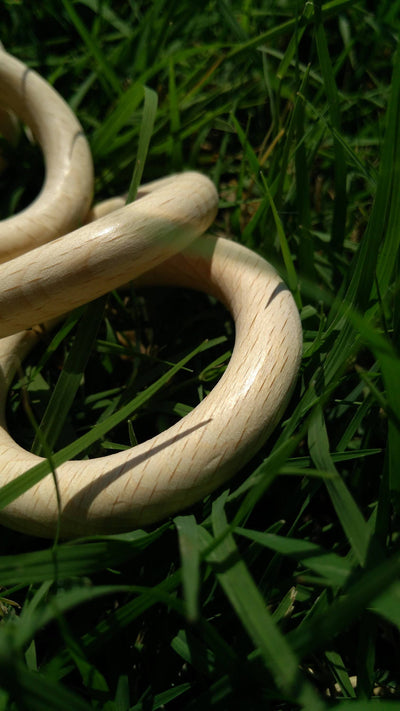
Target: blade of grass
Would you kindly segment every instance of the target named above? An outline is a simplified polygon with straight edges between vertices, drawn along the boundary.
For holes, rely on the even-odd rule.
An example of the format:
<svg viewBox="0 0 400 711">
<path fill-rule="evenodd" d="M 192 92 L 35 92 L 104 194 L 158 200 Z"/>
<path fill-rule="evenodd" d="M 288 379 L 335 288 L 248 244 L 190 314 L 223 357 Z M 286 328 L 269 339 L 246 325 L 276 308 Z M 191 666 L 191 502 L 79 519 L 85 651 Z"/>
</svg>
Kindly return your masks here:
<svg viewBox="0 0 400 711">
<path fill-rule="evenodd" d="M 296 201 L 299 224 L 299 270 L 309 279 L 314 281 L 315 277 L 314 254 L 314 248 L 313 239 L 311 231 L 311 213 L 309 184 L 310 184 L 305 141 L 305 107 L 301 97 L 304 93 L 307 87 L 309 72 L 307 71 L 304 77 L 299 90 L 300 95 L 297 96 L 293 114 L 293 125 L 295 132 L 297 146 L 295 153 Z"/>
<path fill-rule="evenodd" d="M 322 0 L 314 0 L 315 38 L 324 85 L 327 96 L 331 125 L 340 134 L 340 111 L 339 98 L 334 76 L 332 61 L 329 55 L 328 45 L 322 18 Z M 346 189 L 346 165 L 345 156 L 342 145 L 334 138 L 334 187 L 335 195 L 331 236 L 332 245 L 334 249 L 341 249 L 345 234 L 347 202 Z"/>
<path fill-rule="evenodd" d="M 379 403 L 385 410 L 389 420 L 388 452 L 389 484 L 393 503 L 397 511 L 400 511 L 400 403 L 400 358 L 390 342 L 380 334 L 369 324 L 366 318 L 362 318 L 357 314 L 352 314 L 352 318 L 360 333 L 362 340 L 372 351 L 379 362 L 386 391 L 387 404 L 370 380 L 369 386 L 373 395 L 377 397 Z"/>
<path fill-rule="evenodd" d="M 234 521 L 235 526 L 242 524 L 253 510 L 256 504 L 266 492 L 278 475 L 280 470 L 284 465 L 295 450 L 301 440 L 304 436 L 306 429 L 304 428 L 296 435 L 285 441 L 271 453 L 269 457 L 250 475 L 246 481 L 230 494 L 229 501 L 233 501 L 238 498 L 246 494 L 235 516 Z"/>
<path fill-rule="evenodd" d="M 313 7 L 311 3 L 306 3 L 301 16 L 297 18 L 297 20 L 295 28 L 276 73 L 277 78 L 282 81 L 286 75 L 289 67 L 294 58 L 298 53 L 298 48 L 302 37 L 305 31 L 307 23 L 311 20 L 313 13 Z"/>
<path fill-rule="evenodd" d="M 335 586 L 344 586 L 352 573 L 352 566 L 349 560 L 341 557 L 333 552 L 328 552 L 318 545 L 305 540 L 284 537 L 279 535 L 251 530 L 237 527 L 234 533 L 245 537 L 284 555 L 290 556 L 301 562 L 304 567 L 309 568 L 323 577 L 328 584 Z"/>
<path fill-rule="evenodd" d="M 36 366 L 32 370 L 33 375 L 41 371 L 53 354 L 72 330 L 78 323 L 86 307 L 83 306 L 70 313 L 57 331 L 52 337 L 43 354 L 40 358 Z"/>
<path fill-rule="evenodd" d="M 327 644 L 331 645 L 334 638 L 343 630 L 356 621 L 367 607 L 372 610 L 375 598 L 379 608 L 379 599 L 390 593 L 389 587 L 396 581 L 400 571 L 400 556 L 397 552 L 392 558 L 369 569 L 346 591 L 346 595 L 338 599 L 324 610 L 310 617 L 294 631 L 288 635 L 289 639 L 297 653 L 301 657 L 311 654 L 322 648 Z M 398 600 L 396 604 L 398 611 Z"/>
<path fill-rule="evenodd" d="M 80 605 L 93 601 L 97 598 L 100 597 L 129 592 L 129 587 L 125 586 L 109 585 L 100 585 L 102 586 L 78 587 L 66 591 L 62 591 L 55 595 L 48 595 L 44 603 L 31 611 L 29 603 L 25 605 L 23 612 L 20 617 L 20 622 L 18 630 L 13 639 L 14 651 L 24 648 L 34 637 L 36 633 L 50 623 L 56 620 L 70 610 L 75 608 Z M 0 633 L 8 634 L 5 627 Z"/>
<path fill-rule="evenodd" d="M 41 436 L 37 433 L 34 440 L 31 451 L 38 455 L 44 455 L 42 441 L 43 437 L 49 449 L 53 450 L 55 445 L 62 430 L 70 409 L 82 380 L 84 371 L 92 351 L 103 316 L 106 299 L 104 297 L 89 304 L 81 318 L 74 342 L 49 401 L 39 427 Z"/>
<path fill-rule="evenodd" d="M 175 69 L 173 60 L 170 58 L 169 67 L 169 96 L 170 118 L 171 161 L 173 171 L 182 169 L 183 159 L 181 136 L 181 126 L 179 100 L 176 84 Z"/>
<path fill-rule="evenodd" d="M 87 6 L 97 15 L 99 15 L 118 31 L 122 36 L 128 39 L 132 39 L 133 30 L 132 26 L 121 18 L 117 13 L 112 10 L 111 6 L 108 6 L 96 0 L 79 0 L 80 4 Z"/>
<path fill-rule="evenodd" d="M 238 54 L 245 52 L 251 49 L 256 48 L 265 43 L 271 43 L 271 40 L 275 39 L 284 35 L 290 35 L 295 29 L 298 21 L 296 17 L 284 22 L 245 42 L 236 46 L 226 55 L 226 59 L 230 59 Z M 353 5 L 354 0 L 332 0 L 322 5 L 322 19 L 324 20 L 337 15 L 347 7 Z M 313 16 L 307 19 L 307 25 L 313 21 Z"/>
<path fill-rule="evenodd" d="M 331 479 L 325 479 L 325 484 L 338 517 L 350 543 L 355 556 L 361 566 L 366 565 L 371 543 L 371 533 L 369 528 L 344 482 L 336 470 L 329 453 L 329 443 L 321 407 L 316 407 L 310 421 L 308 439 L 310 454 L 315 466 L 336 475 Z"/>
<path fill-rule="evenodd" d="M 98 623 L 90 632 L 84 634 L 81 639 L 81 645 L 89 654 L 98 651 L 111 642 L 120 631 L 129 625 L 147 610 L 161 601 L 173 605 L 176 588 L 181 584 L 181 571 L 177 571 L 159 583 L 144 591 L 135 598 L 109 614 L 107 618 Z M 52 677 L 62 678 L 69 670 L 68 663 L 69 659 L 68 650 L 62 650 L 46 665 L 46 670 Z M 182 605 L 179 612 L 183 612 Z"/>
<path fill-rule="evenodd" d="M 363 312 L 367 308 L 370 295 L 373 288 L 377 262 L 379 271 L 379 283 L 382 294 L 386 293 L 387 277 L 392 271 L 390 264 L 387 273 L 383 272 L 382 265 L 387 263 L 388 258 L 394 264 L 393 257 L 397 250 L 393 248 L 397 241 L 395 236 L 398 232 L 394 217 L 397 213 L 398 207 L 397 193 L 393 192 L 398 184 L 398 175 L 400 160 L 400 52 L 395 55 L 391 84 L 391 90 L 387 113 L 386 130 L 383 145 L 376 194 L 366 231 L 356 258 L 353 262 L 353 267 L 350 273 L 350 278 L 344 299 L 346 303 Z M 383 249 L 378 261 L 379 250 L 383 244 Z M 338 304 L 334 304 L 333 312 L 336 312 Z"/>
<path fill-rule="evenodd" d="M 106 157 L 108 153 L 112 150 L 116 137 L 121 129 L 125 126 L 140 103 L 143 99 L 144 91 L 143 85 L 136 81 L 133 85 L 118 98 L 117 103 L 108 117 L 103 120 L 97 129 L 93 132 L 93 136 L 91 142 L 91 146 L 94 158 Z"/>
<path fill-rule="evenodd" d="M 135 199 L 138 188 L 140 184 L 149 147 L 153 131 L 154 123 L 157 110 L 158 100 L 157 93 L 148 87 L 144 87 L 144 105 L 136 161 L 131 182 L 129 187 L 127 199 L 127 204 L 131 202 Z"/>
<path fill-rule="evenodd" d="M 176 527 L 178 534 L 182 571 L 182 579 L 186 610 L 186 616 L 189 622 L 193 622 L 197 620 L 199 616 L 200 557 L 198 537 L 198 528 L 194 516 L 179 516 L 174 519 L 174 523 Z"/>
<path fill-rule="evenodd" d="M 368 606 L 370 611 L 378 613 L 382 617 L 386 619 L 396 626 L 400 631 L 400 583 L 396 581 L 381 594 Z"/>
<path fill-rule="evenodd" d="M 356 693 L 351 683 L 349 676 L 346 671 L 346 667 L 340 654 L 334 651 L 328 650 L 325 655 L 333 672 L 335 678 L 345 696 L 349 698 L 356 698 Z"/>
<path fill-rule="evenodd" d="M 109 537 L 104 540 L 88 539 L 76 544 L 59 544 L 57 548 L 57 573 L 62 578 L 82 577 L 87 574 L 115 566 L 131 558 L 161 536 L 166 528 L 162 527 L 149 534 L 139 530 L 122 537 Z M 55 563 L 52 549 L 48 549 L 0 557 L 0 576 L 3 586 L 10 586 L 18 583 L 24 585 L 55 579 Z"/>
<path fill-rule="evenodd" d="M 63 616 L 59 615 L 57 619 L 58 627 L 61 633 L 65 648 L 67 648 L 71 659 L 82 680 L 83 683 L 88 690 L 90 696 L 100 693 L 109 692 L 109 687 L 104 675 L 96 666 L 95 662 L 90 661 L 79 642 L 74 635 L 68 624 L 68 620 Z"/>
<path fill-rule="evenodd" d="M 279 689 L 309 711 L 326 709 L 325 705 L 311 686 L 301 675 L 296 657 L 291 648 L 273 621 L 266 607 L 261 595 L 239 553 L 233 537 L 229 534 L 208 557 L 208 561 L 212 566 L 217 578 L 241 622 L 255 645 L 260 651 L 267 667 L 271 672 Z M 224 495 L 213 504 L 212 517 L 214 535 L 219 537 L 228 525 L 224 510 L 226 496 Z M 205 529 L 200 530 L 205 541 Z"/>
<path fill-rule="evenodd" d="M 152 711 L 156 711 L 158 709 L 164 709 L 166 704 L 181 696 L 191 689 L 191 683 L 186 682 L 178 685 L 176 687 L 157 694 L 151 700 L 151 707 Z M 145 699 L 130 707 L 129 711 L 147 711 L 149 708 L 149 699 Z"/>
<path fill-rule="evenodd" d="M 226 0 L 217 0 L 218 9 L 221 16 L 222 21 L 228 29 L 229 34 L 236 37 L 239 41 L 245 42 L 247 39 L 246 33 L 243 28 L 236 19 L 235 15 L 232 11 L 232 7 L 227 4 Z"/>
<path fill-rule="evenodd" d="M 54 711 L 91 711 L 93 707 L 77 695 L 47 676 L 30 671 L 19 661 L 12 657 L 9 647 L 4 650 L 4 643 L 0 648 L 0 681 L 2 688 L 8 691 L 15 700 L 19 709 L 29 709 L 29 711 L 46 711 L 50 708 Z"/>
<path fill-rule="evenodd" d="M 98 66 L 98 76 L 105 87 L 107 92 L 110 93 L 110 87 L 118 96 L 121 92 L 120 82 L 112 67 L 94 38 L 88 30 L 78 14 L 70 0 L 61 0 L 69 18 L 84 42 L 89 52 L 95 60 Z"/>
<path fill-rule="evenodd" d="M 277 210 L 269 187 L 266 179 L 263 173 L 260 173 L 264 188 L 264 189 L 269 201 L 273 215 L 279 239 L 280 246 L 287 274 L 288 285 L 292 293 L 299 310 L 302 306 L 297 274 L 283 226 Z"/>
</svg>

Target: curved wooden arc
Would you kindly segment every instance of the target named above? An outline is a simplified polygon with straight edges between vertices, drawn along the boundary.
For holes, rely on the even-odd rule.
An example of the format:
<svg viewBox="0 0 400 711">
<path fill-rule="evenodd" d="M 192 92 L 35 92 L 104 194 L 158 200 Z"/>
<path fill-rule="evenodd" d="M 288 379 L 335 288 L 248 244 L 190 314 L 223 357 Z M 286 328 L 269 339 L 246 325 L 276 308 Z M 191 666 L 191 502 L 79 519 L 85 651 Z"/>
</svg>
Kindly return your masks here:
<svg viewBox="0 0 400 711">
<path fill-rule="evenodd" d="M 178 252 L 206 230 L 214 220 L 217 209 L 218 197 L 214 186 L 209 179 L 198 173 L 187 172 L 151 183 L 141 188 L 140 199 L 47 244 L 0 265 L 0 338 L 60 315 L 97 297 L 127 282 Z"/>
</svg>

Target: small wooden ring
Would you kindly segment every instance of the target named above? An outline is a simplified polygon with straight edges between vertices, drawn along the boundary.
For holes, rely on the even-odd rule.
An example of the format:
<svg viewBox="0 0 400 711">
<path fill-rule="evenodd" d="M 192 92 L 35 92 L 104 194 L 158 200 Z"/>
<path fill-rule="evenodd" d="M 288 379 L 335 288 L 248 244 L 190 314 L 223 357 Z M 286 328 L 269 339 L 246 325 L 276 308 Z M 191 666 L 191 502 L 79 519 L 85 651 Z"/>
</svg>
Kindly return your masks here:
<svg viewBox="0 0 400 711">
<path fill-rule="evenodd" d="M 0 263 L 32 249 L 74 229 L 82 223 L 89 210 L 93 192 L 93 168 L 90 150 L 81 126 L 68 106 L 55 90 L 35 72 L 0 48 L 0 102 L 3 107 L 14 112 L 28 126 L 41 147 L 45 162 L 45 182 L 39 195 L 32 204 L 17 215 L 0 222 Z"/>
</svg>

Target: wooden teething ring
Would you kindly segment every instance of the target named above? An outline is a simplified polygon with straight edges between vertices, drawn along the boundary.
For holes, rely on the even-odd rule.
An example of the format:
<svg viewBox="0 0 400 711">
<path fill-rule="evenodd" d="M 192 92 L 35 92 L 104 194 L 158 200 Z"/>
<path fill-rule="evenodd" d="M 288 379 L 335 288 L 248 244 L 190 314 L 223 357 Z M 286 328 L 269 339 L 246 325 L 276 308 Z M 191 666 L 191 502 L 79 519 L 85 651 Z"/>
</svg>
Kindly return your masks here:
<svg viewBox="0 0 400 711">
<path fill-rule="evenodd" d="M 217 202 L 214 186 L 205 178 L 195 173 L 186 173 L 143 186 L 140 200 L 0 266 L 0 335 L 5 336 L 0 342 L 0 403 L 4 406 L 8 388 L 18 365 L 35 340 L 33 331 L 15 332 L 64 312 L 140 275 L 140 284 L 172 284 L 202 290 L 219 298 L 233 314 L 236 330 L 235 347 L 227 370 L 209 395 L 189 414 L 165 432 L 129 450 L 89 461 L 68 461 L 57 469 L 61 503 L 61 535 L 66 537 L 96 533 L 112 533 L 150 524 L 192 504 L 217 487 L 243 465 L 263 443 L 283 413 L 297 373 L 301 347 L 301 331 L 297 310 L 289 292 L 273 268 L 264 260 L 247 249 L 224 238 L 199 237 L 214 219 Z M 39 536 L 54 536 L 59 515 L 53 479 L 48 476 L 1 511 L 1 522 L 13 528 Z M 4 414 L 0 432 L 0 457 L 1 485 L 11 481 L 42 460 L 15 443 L 5 429 Z M 106 205 L 94 214 L 108 210 Z"/>
</svg>

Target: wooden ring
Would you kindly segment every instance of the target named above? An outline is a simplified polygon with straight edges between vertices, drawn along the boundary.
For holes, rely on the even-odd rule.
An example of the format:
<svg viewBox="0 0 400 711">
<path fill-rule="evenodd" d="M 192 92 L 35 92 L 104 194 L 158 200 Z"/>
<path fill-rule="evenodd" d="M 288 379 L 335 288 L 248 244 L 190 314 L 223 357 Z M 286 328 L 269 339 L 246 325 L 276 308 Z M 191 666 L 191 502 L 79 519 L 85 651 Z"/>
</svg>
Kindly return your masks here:
<svg viewBox="0 0 400 711">
<path fill-rule="evenodd" d="M 204 290 L 222 300 L 234 316 L 236 333 L 234 350 L 227 369 L 209 395 L 190 413 L 169 429 L 132 449 L 89 461 L 68 461 L 57 469 L 62 508 L 61 521 L 61 536 L 66 537 L 99 533 L 113 533 L 147 525 L 189 506 L 212 491 L 241 468 L 264 442 L 284 411 L 298 370 L 302 339 L 298 313 L 290 292 L 272 267 L 260 257 L 243 247 L 222 238 L 204 237 L 142 277 L 140 283 L 172 284 Z M 13 528 L 38 536 L 53 536 L 57 528 L 58 511 L 53 479 L 50 475 L 1 511 L 0 521 Z M 3 483 L 11 481 L 42 460 L 16 444 L 7 432 L 4 423 L 0 430 L 0 467 Z M 27 332 L 0 340 L 0 371 L 3 375 L 0 391 L 0 402 L 5 403 L 7 389 L 16 367 L 34 336 Z"/>
<path fill-rule="evenodd" d="M 90 207 L 93 191 L 93 168 L 90 150 L 81 126 L 68 106 L 55 90 L 35 72 L 0 48 L 0 102 L 2 106 L 12 110 L 30 129 L 43 151 L 45 163 L 45 182 L 39 195 L 31 205 L 17 215 L 0 222 L 0 263 L 32 249 L 72 230 L 82 223 Z"/>
</svg>

